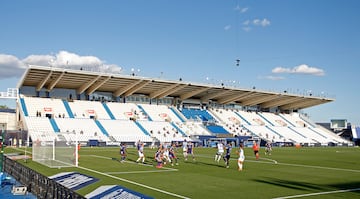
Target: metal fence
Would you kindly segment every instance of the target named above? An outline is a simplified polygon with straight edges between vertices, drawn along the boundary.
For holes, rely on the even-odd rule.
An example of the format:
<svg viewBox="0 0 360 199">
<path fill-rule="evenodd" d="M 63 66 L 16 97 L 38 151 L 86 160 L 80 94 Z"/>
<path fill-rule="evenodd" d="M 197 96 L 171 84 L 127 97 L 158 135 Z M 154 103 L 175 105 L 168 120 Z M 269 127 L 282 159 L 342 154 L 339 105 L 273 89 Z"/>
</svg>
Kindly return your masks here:
<svg viewBox="0 0 360 199">
<path fill-rule="evenodd" d="M 84 197 L 70 189 L 67 188 L 53 180 L 41 174 L 36 171 L 21 164 L 5 156 L 4 159 L 4 163 L 3 168 L 5 172 L 12 176 L 23 185 L 27 187 L 27 191 L 28 191 L 35 195 L 40 199 L 49 199 L 47 198 L 56 199 L 84 199 Z"/>
</svg>

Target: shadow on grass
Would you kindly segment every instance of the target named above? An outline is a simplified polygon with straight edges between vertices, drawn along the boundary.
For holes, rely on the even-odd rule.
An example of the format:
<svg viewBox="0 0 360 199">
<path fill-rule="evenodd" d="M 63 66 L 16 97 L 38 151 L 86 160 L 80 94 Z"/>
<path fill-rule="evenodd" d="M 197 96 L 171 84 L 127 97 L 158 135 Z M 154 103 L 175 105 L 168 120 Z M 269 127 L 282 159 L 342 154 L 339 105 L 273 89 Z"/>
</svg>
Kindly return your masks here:
<svg viewBox="0 0 360 199">
<path fill-rule="evenodd" d="M 353 178 L 355 179 L 349 179 L 349 182 L 345 183 L 334 184 L 330 184 L 327 186 L 339 189 L 356 189 L 360 188 L 360 183 L 359 179 Z M 358 191 L 353 191 L 360 194 L 360 190 L 356 190 Z M 359 180 L 357 181 L 351 181 L 350 183 L 350 180 Z"/>
<path fill-rule="evenodd" d="M 354 181 L 345 183 L 333 184 L 316 184 L 308 182 L 301 182 L 293 180 L 286 180 L 271 178 L 264 178 L 260 179 L 254 179 L 255 182 L 264 183 L 282 187 L 291 189 L 302 190 L 302 191 L 321 192 L 339 190 L 359 189 L 360 187 L 360 181 Z M 357 190 L 352 192 L 359 193 L 360 195 L 360 190 Z M 356 180 L 358 179 L 354 179 L 352 180 Z"/>
<path fill-rule="evenodd" d="M 301 190 L 318 190 L 323 189 L 323 186 L 310 183 L 293 181 L 288 180 L 284 180 L 272 178 L 263 178 L 261 179 L 254 179 L 255 182 L 264 183 L 279 186 L 292 189 Z"/>
<path fill-rule="evenodd" d="M 187 160 L 189 161 L 184 161 L 185 164 L 191 164 L 200 165 L 204 165 L 216 167 L 220 167 L 224 168 L 226 167 L 223 162 L 219 163 L 209 163 L 197 161 Z"/>
</svg>

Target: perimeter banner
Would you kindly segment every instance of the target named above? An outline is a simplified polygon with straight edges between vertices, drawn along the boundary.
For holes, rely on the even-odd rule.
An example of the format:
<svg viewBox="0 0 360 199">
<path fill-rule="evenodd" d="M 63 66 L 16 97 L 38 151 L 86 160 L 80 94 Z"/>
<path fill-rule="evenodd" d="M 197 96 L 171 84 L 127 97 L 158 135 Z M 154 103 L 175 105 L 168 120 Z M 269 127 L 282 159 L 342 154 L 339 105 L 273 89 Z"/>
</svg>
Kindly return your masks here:
<svg viewBox="0 0 360 199">
<path fill-rule="evenodd" d="M 99 180 L 97 179 L 87 175 L 81 174 L 77 172 L 63 172 L 49 177 L 50 179 L 54 179 L 57 183 L 61 184 L 66 187 L 72 190 L 77 190 L 82 188 L 90 184 L 94 183 Z"/>
<path fill-rule="evenodd" d="M 106 186 L 102 186 L 98 188 L 92 192 L 86 195 L 85 197 L 91 199 L 121 199 L 125 198 L 130 199 L 153 199 L 153 198 L 134 191 L 128 189 L 124 187 L 117 185 L 108 185 Z"/>
</svg>

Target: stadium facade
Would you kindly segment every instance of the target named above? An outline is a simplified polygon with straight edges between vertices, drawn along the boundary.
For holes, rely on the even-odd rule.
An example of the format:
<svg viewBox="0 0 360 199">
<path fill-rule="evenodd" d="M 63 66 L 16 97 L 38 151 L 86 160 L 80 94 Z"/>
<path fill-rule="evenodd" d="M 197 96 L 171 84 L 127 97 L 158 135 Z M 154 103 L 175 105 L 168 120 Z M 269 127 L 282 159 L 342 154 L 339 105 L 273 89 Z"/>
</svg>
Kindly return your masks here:
<svg viewBox="0 0 360 199">
<path fill-rule="evenodd" d="M 237 138 L 240 142 L 249 139 L 255 139 L 277 143 L 287 143 L 309 145 L 348 145 L 352 143 L 316 124 L 298 112 L 302 109 L 335 101 L 333 99 L 320 96 L 292 94 L 285 92 L 271 92 L 254 89 L 243 89 L 221 85 L 202 84 L 193 82 L 187 82 L 180 80 L 174 81 L 130 75 L 112 74 L 90 71 L 30 65 L 27 69 L 18 84 L 18 96 L 16 116 L 20 131 L 27 131 L 31 142 L 38 140 L 43 141 L 57 140 L 70 141 L 77 139 L 84 145 L 110 145 L 122 142 L 134 143 L 139 140 L 150 143 L 159 142 L 171 142 L 189 139 L 201 145 L 209 145 L 208 140 L 216 138 Z"/>
</svg>

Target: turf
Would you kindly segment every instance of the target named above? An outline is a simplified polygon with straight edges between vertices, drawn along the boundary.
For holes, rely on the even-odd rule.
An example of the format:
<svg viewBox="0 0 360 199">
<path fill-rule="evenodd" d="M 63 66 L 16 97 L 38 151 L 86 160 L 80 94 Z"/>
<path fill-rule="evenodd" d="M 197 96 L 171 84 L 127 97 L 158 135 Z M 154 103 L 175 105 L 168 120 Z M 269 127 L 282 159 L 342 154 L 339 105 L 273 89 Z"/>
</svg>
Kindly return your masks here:
<svg viewBox="0 0 360 199">
<path fill-rule="evenodd" d="M 154 150 L 146 148 L 145 152 L 147 159 L 145 164 L 136 164 L 137 152 L 129 147 L 127 161 L 123 163 L 119 162 L 119 148 L 104 147 L 100 148 L 89 148 L 83 147 L 80 152 L 79 167 L 52 169 L 31 161 L 18 160 L 24 164 L 48 176 L 67 171 L 76 171 L 101 179 L 97 182 L 77 191 L 83 196 L 102 185 L 120 185 L 155 198 L 288 198 L 293 198 L 299 195 L 310 194 L 302 197 L 311 198 L 360 198 L 360 149 L 356 147 L 323 147 L 295 148 L 291 147 L 274 148 L 271 156 L 264 156 L 264 149 L 260 150 L 260 159 L 256 161 L 250 148 L 245 148 L 245 157 L 244 169 L 241 173 L 237 169 L 237 156 L 234 149 L 229 169 L 225 168 L 224 162 L 216 163 L 214 159 L 216 148 L 195 148 L 196 161 L 189 160 L 185 162 L 179 149 L 177 155 L 179 159 L 179 166 L 166 165 L 163 169 L 157 169 L 153 160 Z M 17 151 L 24 150 L 7 148 L 5 153 Z"/>
</svg>

